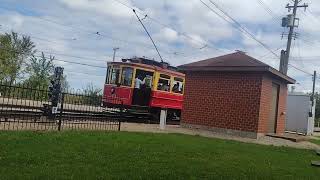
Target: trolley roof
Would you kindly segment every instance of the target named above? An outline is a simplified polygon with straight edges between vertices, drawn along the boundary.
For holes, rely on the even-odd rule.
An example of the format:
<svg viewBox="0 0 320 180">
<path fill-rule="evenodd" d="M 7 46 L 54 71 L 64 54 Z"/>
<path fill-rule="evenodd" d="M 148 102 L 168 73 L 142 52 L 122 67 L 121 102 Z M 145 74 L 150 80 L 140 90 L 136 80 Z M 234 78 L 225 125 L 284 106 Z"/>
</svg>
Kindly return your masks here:
<svg viewBox="0 0 320 180">
<path fill-rule="evenodd" d="M 177 67 L 171 66 L 167 63 L 163 63 L 152 60 L 147 59 L 143 58 L 133 58 L 131 59 L 122 59 L 122 62 L 108 62 L 108 65 L 125 65 L 138 67 L 146 69 L 151 69 L 157 71 L 164 72 L 162 73 L 167 73 L 172 75 L 184 77 L 186 75 L 178 71 Z"/>
</svg>

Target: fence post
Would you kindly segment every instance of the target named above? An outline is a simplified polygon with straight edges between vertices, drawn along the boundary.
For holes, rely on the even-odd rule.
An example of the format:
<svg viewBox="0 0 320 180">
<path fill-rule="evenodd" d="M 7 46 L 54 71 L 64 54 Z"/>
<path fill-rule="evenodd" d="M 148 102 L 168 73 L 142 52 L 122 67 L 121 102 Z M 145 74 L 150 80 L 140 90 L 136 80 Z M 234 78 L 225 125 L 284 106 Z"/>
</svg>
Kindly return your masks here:
<svg viewBox="0 0 320 180">
<path fill-rule="evenodd" d="M 58 125 L 58 131 L 61 131 L 62 119 L 63 115 L 63 111 L 64 99 L 64 95 L 66 94 L 62 93 L 61 94 L 61 100 L 60 111 L 60 115 Z"/>
<path fill-rule="evenodd" d="M 123 116 L 123 102 L 121 99 L 120 113 L 120 117 L 118 123 L 119 121 L 118 130 L 119 132 L 121 129 L 121 123 Z"/>
</svg>

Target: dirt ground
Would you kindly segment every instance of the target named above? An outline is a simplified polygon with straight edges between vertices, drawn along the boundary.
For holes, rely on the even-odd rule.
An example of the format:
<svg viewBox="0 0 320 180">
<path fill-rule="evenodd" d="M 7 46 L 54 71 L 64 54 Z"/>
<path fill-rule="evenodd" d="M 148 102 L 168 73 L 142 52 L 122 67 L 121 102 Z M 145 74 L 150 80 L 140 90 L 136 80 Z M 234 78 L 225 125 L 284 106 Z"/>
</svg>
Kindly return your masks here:
<svg viewBox="0 0 320 180">
<path fill-rule="evenodd" d="M 178 125 L 167 125 L 165 130 L 161 130 L 157 124 L 150 124 L 128 123 L 122 123 L 121 126 L 121 131 L 137 132 L 141 132 L 164 133 L 173 133 L 193 135 L 198 135 L 204 137 L 223 139 L 232 140 L 249 143 L 253 143 L 260 144 L 278 146 L 283 146 L 296 148 L 303 149 L 313 149 L 320 150 L 320 146 L 317 145 L 307 141 L 298 142 L 294 142 L 287 140 L 265 136 L 258 139 L 245 138 L 217 133 L 211 131 L 196 129 L 190 129 L 181 127 Z M 314 138 L 318 138 L 316 137 L 311 137 Z"/>
</svg>

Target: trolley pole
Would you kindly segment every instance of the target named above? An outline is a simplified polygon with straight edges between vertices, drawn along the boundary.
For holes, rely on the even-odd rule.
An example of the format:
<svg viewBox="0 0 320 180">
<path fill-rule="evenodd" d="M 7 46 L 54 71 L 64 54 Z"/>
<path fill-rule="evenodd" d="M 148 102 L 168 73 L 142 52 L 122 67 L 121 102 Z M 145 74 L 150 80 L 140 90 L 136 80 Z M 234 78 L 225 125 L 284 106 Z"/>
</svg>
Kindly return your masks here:
<svg viewBox="0 0 320 180">
<path fill-rule="evenodd" d="M 113 63 L 115 61 L 116 51 L 120 49 L 121 48 L 115 47 L 117 48 L 113 48 L 114 53 L 113 54 Z"/>
</svg>

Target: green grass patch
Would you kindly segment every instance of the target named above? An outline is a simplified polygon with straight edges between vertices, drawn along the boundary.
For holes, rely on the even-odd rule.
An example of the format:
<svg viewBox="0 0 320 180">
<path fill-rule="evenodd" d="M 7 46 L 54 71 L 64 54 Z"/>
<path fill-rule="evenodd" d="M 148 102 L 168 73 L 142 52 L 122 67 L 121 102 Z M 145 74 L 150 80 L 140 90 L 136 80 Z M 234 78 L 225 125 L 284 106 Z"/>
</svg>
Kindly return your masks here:
<svg viewBox="0 0 320 180">
<path fill-rule="evenodd" d="M 0 179 L 126 179 L 269 179 L 320 179 L 320 169 L 310 165 L 310 161 L 318 158 L 313 151 L 279 147 L 251 144 L 193 136 L 172 134 L 161 134 L 114 132 L 64 132 L 48 132 L 44 133 L 30 132 L 0 132 Z"/>
<path fill-rule="evenodd" d="M 312 143 L 320 145 L 320 139 L 311 139 L 310 142 L 312 142 Z"/>
</svg>

